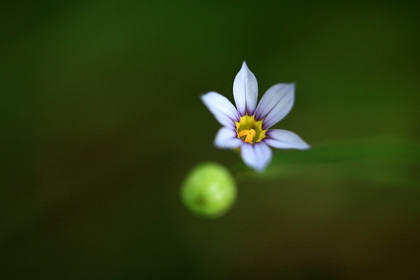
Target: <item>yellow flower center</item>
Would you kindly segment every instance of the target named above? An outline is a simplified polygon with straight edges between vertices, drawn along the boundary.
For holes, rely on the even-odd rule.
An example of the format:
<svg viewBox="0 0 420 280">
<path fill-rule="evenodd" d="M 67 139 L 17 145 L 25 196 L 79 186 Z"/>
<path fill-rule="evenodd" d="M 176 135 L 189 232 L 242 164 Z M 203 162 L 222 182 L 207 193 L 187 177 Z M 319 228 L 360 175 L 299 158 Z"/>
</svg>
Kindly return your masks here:
<svg viewBox="0 0 420 280">
<path fill-rule="evenodd" d="M 254 116 L 250 116 L 246 115 L 242 117 L 241 117 L 239 122 L 235 122 L 237 130 L 237 137 L 241 139 L 247 143 L 253 144 L 257 142 L 259 142 L 267 136 L 265 136 L 266 130 L 262 130 L 262 120 L 258 121 L 255 120 Z"/>
</svg>

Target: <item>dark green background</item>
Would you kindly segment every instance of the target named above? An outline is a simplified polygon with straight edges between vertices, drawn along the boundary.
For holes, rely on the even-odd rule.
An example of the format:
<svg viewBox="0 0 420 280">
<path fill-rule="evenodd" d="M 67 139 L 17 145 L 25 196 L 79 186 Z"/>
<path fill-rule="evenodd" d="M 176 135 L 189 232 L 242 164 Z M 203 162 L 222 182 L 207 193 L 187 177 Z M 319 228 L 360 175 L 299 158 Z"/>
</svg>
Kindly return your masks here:
<svg viewBox="0 0 420 280">
<path fill-rule="evenodd" d="M 0 3 L 0 121 L 1 125 L 0 238 L 0 279 L 420 279 L 420 209 L 419 118 L 420 10 L 415 1 L 342 2 L 334 1 L 13 1 Z M 281 82 L 297 82 L 296 103 L 291 113 L 276 127 L 295 131 L 313 147 L 310 151 L 276 151 L 274 160 L 266 175 L 240 177 L 238 201 L 231 211 L 219 219 L 209 220 L 199 218 L 183 209 L 178 197 L 179 187 L 189 168 L 202 161 L 213 160 L 232 167 L 241 160 L 233 153 L 213 148 L 212 143 L 219 125 L 200 101 L 199 95 L 213 89 L 232 100 L 232 82 L 244 59 L 257 78 L 261 96 L 271 85 Z"/>
</svg>

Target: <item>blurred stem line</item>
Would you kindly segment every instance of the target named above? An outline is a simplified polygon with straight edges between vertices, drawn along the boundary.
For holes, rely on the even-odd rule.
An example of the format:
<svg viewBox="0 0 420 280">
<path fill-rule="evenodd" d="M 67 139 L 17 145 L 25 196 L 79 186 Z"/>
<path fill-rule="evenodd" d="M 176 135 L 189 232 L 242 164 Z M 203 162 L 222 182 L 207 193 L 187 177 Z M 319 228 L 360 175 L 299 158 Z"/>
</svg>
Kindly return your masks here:
<svg viewBox="0 0 420 280">
<path fill-rule="evenodd" d="M 361 141 L 344 143 L 338 143 L 320 146 L 315 146 L 306 151 L 290 151 L 280 152 L 274 155 L 271 166 L 294 164 L 308 164 L 321 163 L 325 164 L 332 163 L 349 162 L 371 160 L 378 160 L 395 159 L 404 160 L 412 162 L 420 162 L 420 145 L 416 143 L 412 142 L 397 140 L 365 140 Z"/>
<path fill-rule="evenodd" d="M 318 181 L 336 179 L 342 179 L 361 182 L 371 182 L 394 185 L 398 184 L 413 185 L 417 185 L 417 179 L 411 171 L 420 165 L 420 145 L 416 143 L 408 141 L 384 139 L 379 139 L 375 140 L 364 140 L 342 143 L 336 143 L 313 147 L 309 150 L 305 151 L 277 151 L 273 157 L 272 162 L 264 173 L 260 175 L 253 171 L 249 170 L 235 177 L 240 181 L 250 176 L 255 179 L 270 180 L 282 178 L 290 176 L 299 176 Z"/>
</svg>

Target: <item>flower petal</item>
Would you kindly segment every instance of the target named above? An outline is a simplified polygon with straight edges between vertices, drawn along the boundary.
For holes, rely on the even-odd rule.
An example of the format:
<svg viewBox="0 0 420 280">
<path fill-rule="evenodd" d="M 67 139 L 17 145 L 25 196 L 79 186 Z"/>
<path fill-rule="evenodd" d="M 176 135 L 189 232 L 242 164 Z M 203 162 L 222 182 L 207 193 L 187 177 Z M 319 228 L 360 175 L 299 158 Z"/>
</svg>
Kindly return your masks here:
<svg viewBox="0 0 420 280">
<path fill-rule="evenodd" d="M 224 149 L 233 149 L 239 147 L 243 142 L 242 140 L 237 137 L 237 135 L 236 131 L 229 128 L 223 127 L 219 129 L 219 130 L 214 141 L 214 145 L 219 148 Z"/>
<path fill-rule="evenodd" d="M 272 157 L 272 152 L 270 148 L 266 144 L 261 142 L 258 142 L 253 144 L 244 143 L 241 148 L 241 156 L 245 164 L 257 171 L 262 172 L 270 162 Z"/>
<path fill-rule="evenodd" d="M 290 131 L 278 129 L 274 129 L 266 132 L 266 134 L 267 138 L 263 139 L 263 143 L 264 142 L 272 147 L 280 149 L 301 149 L 301 150 L 310 148 L 310 146 L 296 134 Z"/>
<path fill-rule="evenodd" d="M 294 98 L 295 84 L 276 84 L 267 90 L 267 91 L 261 99 L 256 110 L 255 116 L 256 120 L 260 120 L 264 119 L 263 124 L 263 129 L 267 129 L 285 117 L 290 111 L 293 106 L 295 97 Z"/>
<path fill-rule="evenodd" d="M 224 126 L 229 128 L 236 129 L 236 124 L 233 122 L 239 122 L 239 116 L 237 111 L 231 102 L 225 97 L 215 92 L 210 92 L 201 96 L 201 99 L 206 106 L 214 116 L 218 122 Z"/>
<path fill-rule="evenodd" d="M 256 78 L 252 72 L 249 69 L 244 61 L 240 70 L 236 76 L 234 81 L 233 88 L 233 93 L 236 106 L 239 112 L 240 116 L 244 116 L 247 112 L 250 116 L 254 115 L 256 104 L 257 106 L 258 92 L 258 86 Z"/>
</svg>

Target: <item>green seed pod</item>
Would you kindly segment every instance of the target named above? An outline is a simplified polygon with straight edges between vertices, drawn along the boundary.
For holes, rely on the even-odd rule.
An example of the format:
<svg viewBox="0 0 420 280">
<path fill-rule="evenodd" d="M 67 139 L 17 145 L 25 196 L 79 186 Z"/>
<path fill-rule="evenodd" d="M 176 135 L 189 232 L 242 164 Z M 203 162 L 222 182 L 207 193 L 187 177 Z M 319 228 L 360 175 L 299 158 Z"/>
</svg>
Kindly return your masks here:
<svg viewBox="0 0 420 280">
<path fill-rule="evenodd" d="M 184 181 L 181 187 L 181 199 L 186 208 L 192 212 L 201 216 L 212 218 L 220 216 L 227 212 L 235 202 L 236 198 L 236 184 L 234 179 L 225 167 L 215 162 L 205 162 L 207 163 L 202 163 L 192 169 Z"/>
</svg>

